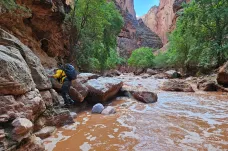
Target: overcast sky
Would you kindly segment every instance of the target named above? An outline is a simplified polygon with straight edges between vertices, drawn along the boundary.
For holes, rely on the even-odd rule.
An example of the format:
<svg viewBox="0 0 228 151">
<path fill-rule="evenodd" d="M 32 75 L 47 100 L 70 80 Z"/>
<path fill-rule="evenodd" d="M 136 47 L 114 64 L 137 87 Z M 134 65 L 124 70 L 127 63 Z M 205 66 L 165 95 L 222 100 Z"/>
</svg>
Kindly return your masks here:
<svg viewBox="0 0 228 151">
<path fill-rule="evenodd" d="M 157 5 L 159 5 L 159 0 L 134 0 L 134 5 L 136 13 L 137 16 L 139 17 L 147 13 L 150 8 L 155 5 L 159 6 Z"/>
</svg>

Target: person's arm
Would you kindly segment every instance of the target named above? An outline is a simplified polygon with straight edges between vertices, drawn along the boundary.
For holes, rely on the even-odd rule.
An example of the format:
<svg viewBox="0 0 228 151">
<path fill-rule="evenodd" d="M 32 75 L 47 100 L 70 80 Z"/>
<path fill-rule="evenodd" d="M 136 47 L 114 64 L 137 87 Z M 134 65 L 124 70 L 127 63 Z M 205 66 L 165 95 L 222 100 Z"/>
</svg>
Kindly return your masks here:
<svg viewBox="0 0 228 151">
<path fill-rule="evenodd" d="M 61 71 L 59 70 L 58 69 L 54 75 L 48 75 L 49 78 L 55 78 L 56 79 L 60 77 L 61 75 Z"/>
</svg>

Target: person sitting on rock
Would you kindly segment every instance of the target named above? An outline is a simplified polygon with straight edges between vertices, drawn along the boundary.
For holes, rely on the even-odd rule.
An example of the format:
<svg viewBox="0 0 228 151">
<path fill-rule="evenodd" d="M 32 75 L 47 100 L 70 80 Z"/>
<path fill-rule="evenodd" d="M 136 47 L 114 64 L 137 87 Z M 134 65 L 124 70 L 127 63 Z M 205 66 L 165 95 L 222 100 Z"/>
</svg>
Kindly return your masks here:
<svg viewBox="0 0 228 151">
<path fill-rule="evenodd" d="M 63 65 L 60 63 L 57 64 L 58 68 L 59 69 L 55 69 L 55 74 L 53 75 L 49 75 L 50 78 L 53 78 L 57 80 L 62 84 L 61 90 L 61 94 L 64 100 L 64 103 L 66 107 L 69 105 L 73 104 L 75 102 L 70 98 L 69 94 L 69 90 L 71 85 L 71 79 L 69 79 L 66 75 L 65 71 L 63 69 Z"/>
</svg>

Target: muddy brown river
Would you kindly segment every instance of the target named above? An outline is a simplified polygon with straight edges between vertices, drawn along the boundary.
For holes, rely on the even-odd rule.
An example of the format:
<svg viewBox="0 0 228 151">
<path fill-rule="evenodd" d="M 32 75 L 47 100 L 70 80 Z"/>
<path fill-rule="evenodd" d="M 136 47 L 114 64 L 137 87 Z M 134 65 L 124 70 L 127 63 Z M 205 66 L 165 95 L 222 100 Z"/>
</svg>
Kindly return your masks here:
<svg viewBox="0 0 228 151">
<path fill-rule="evenodd" d="M 74 124 L 65 126 L 58 129 L 54 135 L 44 140 L 46 150 L 51 151 L 76 151 L 80 150 L 85 151 L 93 150 L 100 151 L 106 150 L 115 151 L 129 151 L 133 150 L 140 151 L 180 151 L 184 150 L 189 151 L 200 151 L 209 150 L 211 151 L 228 150 L 228 94 L 219 92 L 214 93 L 198 92 L 193 93 L 173 92 L 167 92 L 159 90 L 158 86 L 163 80 L 154 79 L 153 77 L 145 79 L 139 77 L 121 76 L 120 78 L 125 82 L 124 85 L 137 88 L 142 87 L 145 89 L 158 93 L 158 102 L 151 104 L 145 104 L 130 98 L 124 97 L 120 97 L 108 104 L 118 109 L 116 114 L 107 116 L 91 114 L 91 108 L 78 114 Z"/>
</svg>

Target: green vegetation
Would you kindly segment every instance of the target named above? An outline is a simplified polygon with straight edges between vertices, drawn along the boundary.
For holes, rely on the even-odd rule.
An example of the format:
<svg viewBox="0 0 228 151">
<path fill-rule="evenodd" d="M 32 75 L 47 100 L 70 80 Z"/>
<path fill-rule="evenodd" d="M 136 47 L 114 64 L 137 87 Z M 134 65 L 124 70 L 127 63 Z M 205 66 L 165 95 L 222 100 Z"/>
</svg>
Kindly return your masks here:
<svg viewBox="0 0 228 151">
<path fill-rule="evenodd" d="M 19 14 L 13 14 L 16 15 L 22 15 L 20 16 L 26 15 L 23 13 L 30 13 L 30 10 L 27 8 L 23 6 L 19 5 L 14 1 L 16 0 L 1 0 L 0 2 L 0 6 L 6 10 L 7 11 L 21 10 L 22 12 Z"/>
<path fill-rule="evenodd" d="M 128 64 L 131 66 L 139 68 L 145 68 L 152 67 L 154 65 L 153 58 L 154 60 L 154 56 L 152 52 L 152 49 L 147 47 L 142 47 L 138 49 L 137 49 L 132 52 L 131 56 L 128 60 Z"/>
<path fill-rule="evenodd" d="M 170 65 L 168 61 L 169 58 L 168 53 L 159 53 L 156 57 L 155 55 L 154 62 L 154 66 L 158 68 L 166 67 L 170 67 Z"/>
<path fill-rule="evenodd" d="M 177 22 L 177 26 L 173 33 L 170 36 L 170 45 L 168 53 L 166 54 L 168 57 L 168 63 L 175 66 L 180 67 L 187 69 L 195 68 L 200 69 L 208 69 L 220 66 L 228 59 L 228 0 L 194 0 L 190 3 L 184 5 L 184 10 L 181 14 Z"/>
<path fill-rule="evenodd" d="M 123 25 L 123 19 L 121 15 L 117 10 L 113 2 L 108 2 L 105 0 L 74 0 L 75 4 L 70 13 L 66 16 L 65 21 L 65 27 L 67 31 L 69 31 L 70 40 L 71 60 L 77 60 L 75 62 L 80 69 L 86 69 L 84 70 L 90 69 L 99 70 L 103 71 L 105 69 L 116 66 L 112 64 L 111 65 L 110 60 L 113 60 L 113 56 L 117 59 L 114 63 L 119 63 L 118 58 L 119 58 L 114 50 L 116 50 L 116 38 L 120 31 Z"/>
<path fill-rule="evenodd" d="M 0 2 L 0 6 L 3 6 L 5 9 L 10 10 L 16 9 L 18 6 L 15 2 L 15 0 L 1 0 Z"/>
</svg>

